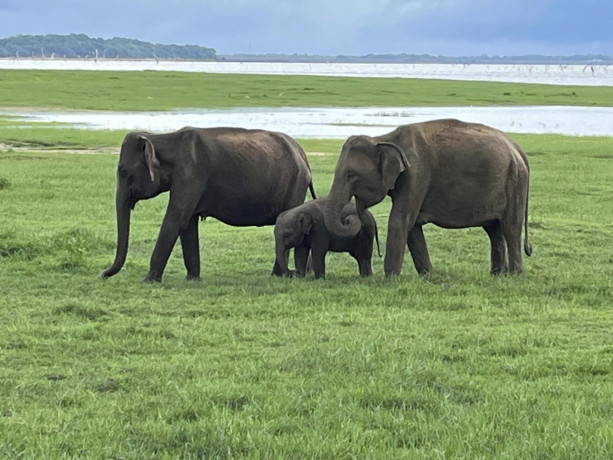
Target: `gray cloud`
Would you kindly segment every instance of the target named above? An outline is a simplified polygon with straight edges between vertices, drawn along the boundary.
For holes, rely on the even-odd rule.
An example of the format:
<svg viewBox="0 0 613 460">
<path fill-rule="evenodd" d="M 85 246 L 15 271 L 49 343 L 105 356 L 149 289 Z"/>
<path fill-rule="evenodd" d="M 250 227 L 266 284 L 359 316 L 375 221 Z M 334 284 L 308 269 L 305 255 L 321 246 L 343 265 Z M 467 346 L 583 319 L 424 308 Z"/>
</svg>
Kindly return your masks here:
<svg viewBox="0 0 613 460">
<path fill-rule="evenodd" d="M 540 0 L 491 1 L 486 0 L 315 0 L 226 0 L 222 2 L 195 0 L 92 0 L 85 2 L 78 0 L 0 0 L 0 30 L 4 37 L 19 34 L 84 33 L 94 37 L 109 38 L 119 36 L 161 43 L 199 44 L 215 48 L 219 53 L 268 52 L 319 54 L 418 53 L 458 55 L 481 54 L 537 54 L 613 53 L 613 30 L 609 25 L 613 12 L 613 4 L 606 0 Z"/>
</svg>

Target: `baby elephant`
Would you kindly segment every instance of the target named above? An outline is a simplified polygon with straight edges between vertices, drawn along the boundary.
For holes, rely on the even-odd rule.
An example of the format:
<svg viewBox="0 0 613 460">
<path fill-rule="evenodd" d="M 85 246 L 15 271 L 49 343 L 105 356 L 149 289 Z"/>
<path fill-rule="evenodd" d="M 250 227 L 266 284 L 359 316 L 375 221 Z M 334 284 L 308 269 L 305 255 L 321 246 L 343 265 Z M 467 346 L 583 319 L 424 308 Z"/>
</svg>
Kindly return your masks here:
<svg viewBox="0 0 613 460">
<path fill-rule="evenodd" d="M 341 237 L 331 234 L 326 227 L 324 220 L 324 215 L 327 199 L 322 198 L 310 201 L 281 213 L 277 218 L 274 230 L 276 245 L 276 260 L 283 273 L 279 275 L 292 276 L 292 272 L 288 268 L 288 254 L 290 249 L 295 248 L 295 260 L 296 276 L 304 277 L 306 272 L 308 255 L 310 249 L 313 269 L 316 278 L 325 278 L 325 256 L 328 251 L 337 252 L 347 252 L 357 260 L 359 265 L 359 272 L 361 276 L 372 276 L 371 260 L 373 248 L 373 238 L 376 238 L 378 251 L 381 257 L 376 221 L 369 211 L 365 210 L 366 225 L 363 224 L 359 232 L 352 237 Z M 358 219 L 355 203 L 351 201 L 342 209 L 342 220 Z"/>
</svg>

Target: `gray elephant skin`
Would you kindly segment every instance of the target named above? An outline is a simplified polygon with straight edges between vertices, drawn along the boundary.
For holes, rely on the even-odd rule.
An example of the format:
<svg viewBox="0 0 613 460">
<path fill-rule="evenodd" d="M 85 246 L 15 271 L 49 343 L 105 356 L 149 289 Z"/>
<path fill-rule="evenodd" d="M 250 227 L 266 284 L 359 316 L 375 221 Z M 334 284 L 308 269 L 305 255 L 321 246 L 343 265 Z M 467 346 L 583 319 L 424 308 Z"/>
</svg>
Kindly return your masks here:
<svg viewBox="0 0 613 460">
<path fill-rule="evenodd" d="M 400 274 L 407 244 L 417 272 L 423 274 L 430 272 L 432 267 L 422 228 L 428 222 L 444 228 L 482 227 L 489 237 L 491 245 L 491 273 L 521 273 L 523 269 L 521 242 L 522 227 L 525 227 L 524 248 L 526 255 L 531 255 L 532 248 L 528 241 L 528 217 L 529 167 L 527 157 L 521 148 L 502 131 L 483 125 L 445 119 L 401 126 L 389 133 L 378 137 L 356 136 L 350 137 L 343 146 L 337 163 L 325 213 L 326 226 L 335 234 L 346 235 L 355 234 L 357 223 L 343 221 L 342 210 L 352 197 L 356 199 L 358 215 L 362 216 L 365 209 L 383 200 L 387 194 L 391 197 L 392 205 L 389 217 L 384 268 L 387 276 Z"/>
<path fill-rule="evenodd" d="M 287 263 L 289 250 L 294 248 L 296 276 L 304 277 L 306 273 L 308 256 L 310 251 L 315 278 L 325 278 L 325 259 L 327 252 L 348 252 L 358 263 L 360 276 L 372 276 L 372 268 L 371 261 L 373 249 L 373 241 L 375 237 L 379 248 L 378 232 L 375 219 L 369 211 L 365 210 L 362 216 L 363 222 L 358 220 L 355 202 L 351 202 L 345 205 L 341 212 L 341 220 L 353 220 L 358 223 L 357 230 L 354 234 L 346 236 L 339 236 L 330 233 L 325 224 L 324 213 L 327 202 L 326 197 L 306 202 L 294 208 L 281 213 L 277 218 L 274 231 L 276 251 L 276 262 L 281 268 L 280 276 L 292 276 Z"/>
<path fill-rule="evenodd" d="M 128 247 L 131 211 L 139 200 L 149 199 L 169 190 L 169 202 L 151 258 L 149 271 L 143 281 L 160 281 L 174 245 L 180 239 L 188 279 L 200 279 L 200 262 L 198 228 L 198 218 L 213 217 L 231 226 L 260 226 L 273 225 L 279 213 L 304 203 L 307 187 L 315 199 L 310 168 L 305 153 L 295 140 L 285 134 L 260 130 L 248 130 L 237 128 L 211 128 L 203 129 L 187 127 L 175 132 L 160 134 L 133 132 L 127 134 L 121 147 L 117 172 L 116 206 L 117 226 L 117 245 L 115 261 L 100 274 L 103 280 L 116 274 L 125 263 Z M 279 268 L 276 264 L 272 271 L 278 272 Z"/>
</svg>

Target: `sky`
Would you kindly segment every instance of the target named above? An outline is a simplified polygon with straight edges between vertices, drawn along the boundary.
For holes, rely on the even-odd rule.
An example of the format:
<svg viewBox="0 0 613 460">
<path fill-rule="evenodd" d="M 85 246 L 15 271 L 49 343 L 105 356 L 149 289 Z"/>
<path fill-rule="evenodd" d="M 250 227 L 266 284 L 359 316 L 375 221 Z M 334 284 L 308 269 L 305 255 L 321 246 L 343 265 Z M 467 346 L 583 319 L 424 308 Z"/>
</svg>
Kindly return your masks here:
<svg viewBox="0 0 613 460">
<path fill-rule="evenodd" d="M 581 54 L 613 55 L 613 1 L 607 0 L 257 0 L 0 0 L 0 38 L 29 34 L 36 35 L 82 33 L 94 38 L 123 37 L 164 44 L 192 44 L 214 48 L 218 54 L 261 54 L 274 53 L 320 55 L 415 54 L 430 54 L 436 56 L 513 56 L 535 54 L 558 56 Z"/>
</svg>

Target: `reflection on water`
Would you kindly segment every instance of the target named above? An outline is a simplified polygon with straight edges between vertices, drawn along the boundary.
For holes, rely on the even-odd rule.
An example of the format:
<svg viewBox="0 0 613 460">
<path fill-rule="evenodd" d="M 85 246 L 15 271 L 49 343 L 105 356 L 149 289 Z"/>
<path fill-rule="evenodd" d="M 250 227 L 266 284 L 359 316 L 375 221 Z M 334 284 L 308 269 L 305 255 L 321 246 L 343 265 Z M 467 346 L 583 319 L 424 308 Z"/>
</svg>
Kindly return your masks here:
<svg viewBox="0 0 613 460">
<path fill-rule="evenodd" d="M 356 134 L 379 135 L 390 131 L 399 125 L 441 118 L 455 118 L 467 121 L 483 123 L 507 132 L 526 133 L 556 133 L 568 135 L 584 135 L 607 136 L 613 135 L 613 107 L 530 106 L 526 107 L 426 107 L 388 108 L 384 107 L 366 108 L 276 108 L 217 110 L 196 110 L 152 112 L 4 112 L 4 115 L 23 117 L 21 121 L 59 122 L 86 129 L 164 132 L 175 130 L 185 126 L 207 127 L 228 126 L 265 129 L 284 132 L 296 138 L 344 138 Z"/>
</svg>

